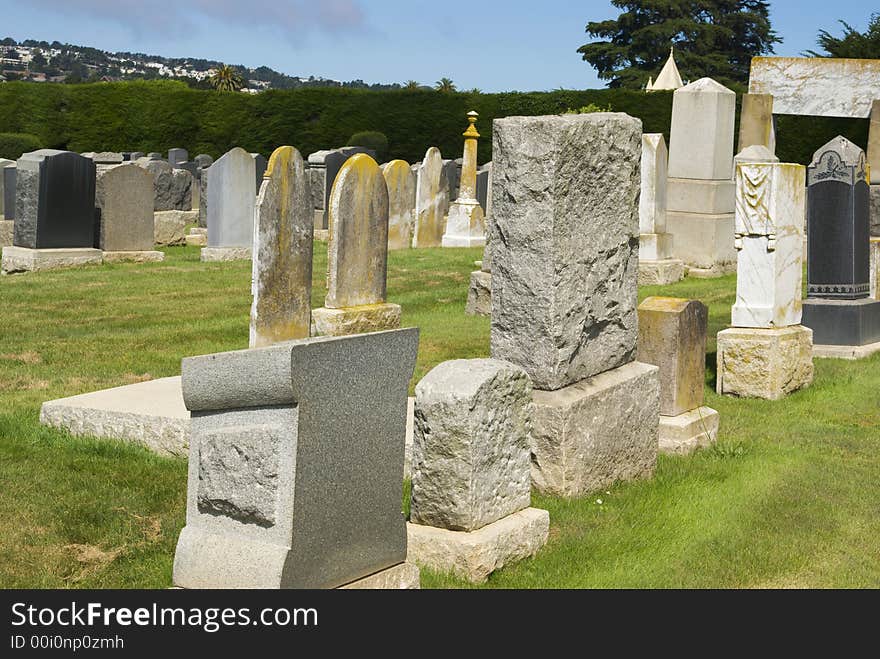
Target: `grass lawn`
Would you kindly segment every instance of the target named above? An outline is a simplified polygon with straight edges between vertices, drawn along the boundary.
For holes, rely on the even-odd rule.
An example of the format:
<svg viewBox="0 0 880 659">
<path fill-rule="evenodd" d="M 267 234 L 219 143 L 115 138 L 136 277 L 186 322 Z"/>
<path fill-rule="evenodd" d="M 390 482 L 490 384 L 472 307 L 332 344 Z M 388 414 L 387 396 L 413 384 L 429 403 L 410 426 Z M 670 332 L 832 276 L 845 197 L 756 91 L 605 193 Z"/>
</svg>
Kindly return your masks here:
<svg viewBox="0 0 880 659">
<path fill-rule="evenodd" d="M 250 282 L 250 263 L 200 264 L 197 248 L 169 248 L 162 264 L 114 265 L 0 278 L 0 588 L 76 587 L 168 588 L 174 549 L 185 514 L 186 465 L 183 459 L 160 458 L 132 445 L 76 438 L 38 425 L 39 407 L 42 401 L 179 373 L 181 357 L 247 347 Z M 778 403 L 721 398 L 714 393 L 714 340 L 709 340 L 706 403 L 722 413 L 718 446 L 686 458 L 661 456 L 653 480 L 623 484 L 575 501 L 535 495 L 533 505 L 551 511 L 551 540 L 537 557 L 492 575 L 487 588 L 668 587 L 879 587 L 880 573 L 880 356 L 859 363 L 817 359 L 815 385 Z M 489 355 L 489 320 L 463 315 L 469 275 L 481 249 L 391 252 L 388 285 L 389 300 L 403 305 L 403 325 L 422 328 L 415 382 L 441 360 Z M 710 307 L 710 338 L 726 326 L 735 291 L 735 277 L 642 289 L 639 297 L 656 294 L 698 298 Z M 326 249 L 317 242 L 313 307 L 323 302 Z M 423 571 L 422 587 L 465 587 L 460 580 Z"/>
</svg>

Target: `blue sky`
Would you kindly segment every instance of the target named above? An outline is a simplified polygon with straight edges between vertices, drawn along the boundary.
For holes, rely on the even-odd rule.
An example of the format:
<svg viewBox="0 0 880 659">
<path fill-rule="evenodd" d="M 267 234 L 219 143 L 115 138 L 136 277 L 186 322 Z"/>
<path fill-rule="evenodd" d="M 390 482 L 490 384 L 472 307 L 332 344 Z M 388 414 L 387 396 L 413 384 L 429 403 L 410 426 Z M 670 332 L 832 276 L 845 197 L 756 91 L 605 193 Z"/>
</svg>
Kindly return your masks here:
<svg viewBox="0 0 880 659">
<path fill-rule="evenodd" d="M 115 0 L 0 0 L 0 37 L 68 42 L 114 51 L 124 50 L 176 57 L 192 56 L 250 66 L 264 65 L 292 75 L 313 75 L 342 80 L 362 79 L 368 82 L 402 82 L 412 79 L 428 85 L 445 76 L 453 79 L 459 88 L 492 91 L 601 87 L 595 72 L 575 51 L 586 40 L 585 23 L 613 17 L 619 12 L 606 0 L 563 1 L 477 0 Z M 839 33 L 838 18 L 864 31 L 873 3 L 865 0 L 771 0 L 773 26 L 784 39 L 776 54 L 794 56 L 813 46 L 819 27 Z"/>
</svg>

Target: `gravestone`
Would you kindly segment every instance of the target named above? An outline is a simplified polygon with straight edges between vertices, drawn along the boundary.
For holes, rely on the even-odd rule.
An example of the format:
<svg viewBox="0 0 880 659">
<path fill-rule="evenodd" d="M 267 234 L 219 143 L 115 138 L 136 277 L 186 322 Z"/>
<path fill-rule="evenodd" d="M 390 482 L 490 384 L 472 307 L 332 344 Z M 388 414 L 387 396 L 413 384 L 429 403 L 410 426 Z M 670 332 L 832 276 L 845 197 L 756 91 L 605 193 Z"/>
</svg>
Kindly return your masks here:
<svg viewBox="0 0 880 659">
<path fill-rule="evenodd" d="M 440 247 L 445 227 L 445 220 L 449 207 L 449 181 L 443 174 L 443 162 L 441 153 L 435 146 L 428 149 L 418 172 L 415 213 L 416 217 L 412 246 L 416 248 L 429 247 Z"/>
<path fill-rule="evenodd" d="M 125 160 L 123 153 L 109 152 L 90 152 L 88 153 L 83 153 L 82 155 L 91 159 L 95 162 L 96 165 L 115 165 L 123 163 Z"/>
<path fill-rule="evenodd" d="M 477 152 L 479 134 L 475 126 L 478 114 L 472 110 L 468 115 L 469 126 L 463 135 L 465 138 L 464 155 L 459 173 L 459 193 L 455 200 L 449 207 L 441 244 L 445 247 L 469 247 L 485 245 L 485 221 L 483 209 L 477 200 Z"/>
<path fill-rule="evenodd" d="M 213 159 L 210 155 L 206 154 L 198 154 L 193 160 L 199 168 L 203 170 L 209 167 L 214 163 Z"/>
<path fill-rule="evenodd" d="M 200 197 L 201 191 L 201 179 L 202 169 L 196 163 L 187 161 L 178 163 L 173 166 L 175 170 L 184 170 L 190 173 L 191 179 L 191 204 L 188 210 L 199 210 L 201 206 L 201 201 Z"/>
<path fill-rule="evenodd" d="M 481 193 L 481 179 L 486 189 L 482 192 L 485 196 L 484 201 L 480 202 L 485 211 L 486 241 L 482 261 L 475 263 L 481 268 L 471 273 L 468 294 L 465 310 L 466 315 L 472 315 L 491 316 L 491 256 L 489 240 L 491 236 L 493 183 L 492 181 L 493 163 L 489 162 L 482 166 L 477 179 L 477 194 L 479 200 Z"/>
<path fill-rule="evenodd" d="M 328 261 L 327 294 L 324 307 L 313 311 L 312 317 L 318 334 L 336 336 L 397 328 L 400 323 L 400 305 L 386 303 L 386 278 L 388 243 L 389 196 L 384 176 L 375 161 L 367 154 L 357 154 L 346 161 L 336 179 L 329 202 L 330 236 L 328 247 Z"/>
<path fill-rule="evenodd" d="M 187 150 L 182 148 L 173 148 L 168 151 L 168 162 L 173 166 L 179 165 L 181 163 L 187 162 L 189 158 Z"/>
<path fill-rule="evenodd" d="M 771 153 L 775 153 L 776 148 L 776 137 L 775 122 L 773 112 L 773 96 L 769 94 L 743 94 L 742 102 L 738 149 L 739 153 L 751 146 L 762 146 L 767 148 Z"/>
<path fill-rule="evenodd" d="M 6 192 L 4 171 L 6 167 L 15 165 L 15 162 L 11 160 L 0 158 L 0 219 L 5 219 L 6 209 Z M 10 206 L 14 206 L 14 204 L 10 204 Z M 13 219 L 11 216 L 9 219 Z"/>
<path fill-rule="evenodd" d="M 672 258 L 673 236 L 666 231 L 667 193 L 667 168 L 668 154 L 663 134 L 643 134 L 642 139 L 641 172 L 641 190 L 639 206 L 639 222 L 640 228 L 639 245 L 639 285 L 662 285 L 674 283 L 684 278 L 685 271 L 683 261 Z"/>
<path fill-rule="evenodd" d="M 418 587 L 417 569 L 406 563 L 407 545 L 405 522 L 401 509 L 408 384 L 413 374 L 418 346 L 417 328 L 349 337 L 303 339 L 269 347 L 183 359 L 182 370 L 183 398 L 192 415 L 187 496 L 186 524 L 179 537 L 174 558 L 173 585 L 183 588 L 303 588 L 368 587 Z"/>
<path fill-rule="evenodd" d="M 880 100 L 875 100 L 872 105 L 867 156 L 871 174 L 870 199 L 870 209 L 871 223 L 870 232 L 872 237 L 880 237 Z"/>
<path fill-rule="evenodd" d="M 257 348 L 288 340 L 308 338 L 310 334 L 313 234 L 311 200 L 303 159 L 297 150 L 285 145 L 272 153 L 256 205 L 256 215 L 252 284 L 254 298 L 251 310 L 250 335 L 250 348 Z"/>
<path fill-rule="evenodd" d="M 192 176 L 188 171 L 181 169 L 175 169 L 166 161 L 159 159 L 139 159 L 135 163 L 150 172 L 153 178 L 155 195 L 154 206 L 154 211 L 160 212 L 176 210 L 184 211 L 192 209 L 192 190 L 193 180 Z"/>
<path fill-rule="evenodd" d="M 641 121 L 623 114 L 597 113 L 593 114 L 495 119 L 493 135 L 493 221 L 491 225 L 492 301 L 491 356 L 521 366 L 532 379 L 534 390 L 532 481 L 540 491 L 576 497 L 619 480 L 652 475 L 658 450 L 659 386 L 656 367 L 635 362 L 637 336 L 638 210 L 641 150 Z"/>
<path fill-rule="evenodd" d="M 253 188 L 255 159 L 243 149 L 236 147 L 225 154 L 208 169 L 208 179 L 206 208 L 207 212 L 208 247 L 202 249 L 201 256 L 202 261 L 218 261 L 250 258 L 253 238 L 255 198 Z"/>
<path fill-rule="evenodd" d="M 0 159 L 0 248 L 13 245 L 14 229 L 15 183 L 15 162 L 7 159 Z M 7 168 L 10 172 L 9 176 L 6 174 Z M 6 182 L 7 177 L 10 179 L 9 183 Z"/>
<path fill-rule="evenodd" d="M 202 168 L 200 178 L 198 183 L 199 187 L 199 205 L 198 226 L 202 228 L 207 228 L 207 210 L 208 196 L 209 168 Z"/>
<path fill-rule="evenodd" d="M 99 168 L 96 178 L 95 212 L 98 229 L 97 246 L 104 252 L 104 261 L 162 261 L 165 253 L 154 250 L 154 194 L 153 179 L 148 171 L 133 164 L 126 164 L 108 168 Z"/>
<path fill-rule="evenodd" d="M 258 153 L 251 153 L 251 155 L 254 159 L 256 180 L 255 194 L 258 194 L 263 180 L 264 175 L 268 166 L 268 161 L 264 156 Z"/>
<path fill-rule="evenodd" d="M 163 159 L 163 155 L 161 153 L 155 152 L 151 152 L 147 153 L 146 158 L 150 160 L 161 160 Z"/>
<path fill-rule="evenodd" d="M 416 186 L 415 178 L 408 163 L 402 160 L 395 160 L 385 164 L 382 168 L 389 194 L 388 250 L 405 249 L 411 248 L 414 225 L 414 217 Z"/>
<path fill-rule="evenodd" d="M 135 161 L 146 156 L 143 152 L 130 152 L 129 155 L 128 160 L 131 161 Z"/>
<path fill-rule="evenodd" d="M 330 195 L 334 183 L 342 166 L 349 158 L 358 153 L 363 153 L 375 158 L 375 151 L 363 147 L 351 146 L 331 150 L 319 151 L 309 155 L 308 159 L 315 212 L 315 229 L 321 231 L 329 230 L 329 217 L 328 212 Z"/>
</svg>

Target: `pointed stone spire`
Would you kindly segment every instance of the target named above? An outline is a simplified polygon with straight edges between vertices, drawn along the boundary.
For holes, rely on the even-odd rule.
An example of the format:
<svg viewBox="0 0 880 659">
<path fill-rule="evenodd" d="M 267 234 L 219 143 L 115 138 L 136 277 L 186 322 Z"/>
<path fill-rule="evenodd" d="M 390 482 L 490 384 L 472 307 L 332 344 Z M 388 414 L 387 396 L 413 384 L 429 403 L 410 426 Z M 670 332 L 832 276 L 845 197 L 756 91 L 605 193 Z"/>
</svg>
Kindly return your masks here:
<svg viewBox="0 0 880 659">
<path fill-rule="evenodd" d="M 674 59 L 674 45 L 670 49 L 670 54 L 668 59 L 652 88 L 653 91 L 660 90 L 674 90 L 683 87 L 684 85 L 677 66 Z"/>
<path fill-rule="evenodd" d="M 645 90 L 646 91 L 654 91 L 654 88 L 653 77 L 649 75 L 649 79 L 646 85 Z"/>
</svg>

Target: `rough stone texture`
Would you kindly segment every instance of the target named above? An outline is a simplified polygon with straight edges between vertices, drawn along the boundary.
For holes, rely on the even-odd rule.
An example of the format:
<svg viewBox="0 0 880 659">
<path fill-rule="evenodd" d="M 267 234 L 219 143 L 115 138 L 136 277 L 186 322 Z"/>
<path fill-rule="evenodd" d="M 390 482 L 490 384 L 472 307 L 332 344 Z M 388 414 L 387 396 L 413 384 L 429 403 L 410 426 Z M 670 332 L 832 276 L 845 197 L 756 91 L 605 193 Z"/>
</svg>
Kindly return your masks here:
<svg viewBox="0 0 880 659">
<path fill-rule="evenodd" d="M 813 356 L 816 358 L 831 358 L 849 360 L 854 361 L 868 358 L 880 352 L 880 342 L 859 346 L 813 345 Z"/>
<path fill-rule="evenodd" d="M 188 358 L 182 364 L 183 398 L 192 415 L 186 522 L 175 552 L 173 584 L 185 588 L 330 588 L 348 584 L 406 561 L 406 528 L 401 509 L 408 382 L 413 375 L 418 345 L 417 328 L 333 339 L 303 339 L 266 348 Z"/>
<path fill-rule="evenodd" d="M 687 455 L 698 449 L 710 446 L 716 442 L 719 426 L 720 416 L 718 412 L 708 407 L 701 407 L 675 416 L 661 416 L 659 427 L 659 451 L 664 454 Z"/>
<path fill-rule="evenodd" d="M 667 230 L 674 236 L 673 256 L 683 261 L 688 269 L 688 277 L 715 277 L 736 271 L 737 259 L 733 238 L 735 219 L 734 213 L 716 214 L 681 212 L 669 210 L 667 214 Z"/>
<path fill-rule="evenodd" d="M 199 154 L 193 158 L 193 162 L 195 162 L 199 168 L 203 170 L 208 168 L 214 163 L 213 159 L 210 155 L 206 154 Z"/>
<path fill-rule="evenodd" d="M 97 164 L 108 165 L 113 165 L 122 164 L 125 160 L 123 153 L 111 152 L 90 152 L 82 154 L 82 155 L 91 159 Z"/>
<path fill-rule="evenodd" d="M 382 170 L 388 188 L 389 204 L 388 250 L 411 248 L 415 219 L 416 179 L 408 163 L 402 160 L 395 160 L 383 165 Z"/>
<path fill-rule="evenodd" d="M 151 251 L 155 240 L 154 217 L 154 190 L 152 177 L 148 171 L 133 164 L 126 164 L 97 171 L 96 180 L 95 207 L 96 220 L 99 226 L 98 247 L 105 251 Z"/>
<path fill-rule="evenodd" d="M 188 171 L 181 169 L 175 169 L 165 160 L 153 160 L 142 158 L 134 162 L 151 173 L 155 192 L 154 211 L 165 211 L 176 210 L 187 211 L 192 210 L 192 193 L 193 177 Z"/>
<path fill-rule="evenodd" d="M 445 225 L 445 218 L 448 212 L 450 199 L 449 181 L 443 174 L 443 162 L 441 152 L 435 147 L 430 147 L 427 152 L 417 175 L 417 184 L 414 233 L 412 246 L 416 248 L 441 246 Z"/>
<path fill-rule="evenodd" d="M 5 201 L 6 197 L 5 188 L 5 182 L 4 169 L 9 166 L 15 166 L 15 161 L 2 158 L 0 158 L 0 222 L 5 218 Z M 14 213 L 10 214 L 14 216 Z"/>
<path fill-rule="evenodd" d="M 198 226 L 207 228 L 207 221 L 208 185 L 209 177 L 208 170 L 202 170 L 199 182 L 199 193 Z"/>
<path fill-rule="evenodd" d="M 142 250 L 138 251 L 103 251 L 103 263 L 127 262 L 138 263 L 159 262 L 164 261 L 165 256 L 164 252 L 151 250 Z"/>
<path fill-rule="evenodd" d="M 790 393 L 810 385 L 813 379 L 813 363 L 812 359 L 813 331 L 801 325 L 777 329 L 733 328 L 717 333 L 717 392 L 741 397 L 778 400 Z"/>
<path fill-rule="evenodd" d="M 774 97 L 770 94 L 743 94 L 738 147 L 738 152 L 755 145 L 766 147 L 771 153 L 775 153 L 776 148 L 775 122 L 773 117 Z"/>
<path fill-rule="evenodd" d="M 190 233 L 185 236 L 185 241 L 187 246 L 200 247 L 202 248 L 207 246 L 207 234 L 198 234 Z"/>
<path fill-rule="evenodd" d="M 871 225 L 870 232 L 873 237 L 880 237 L 880 184 L 872 184 L 870 187 L 870 205 Z M 880 179 L 880 170 L 877 170 L 878 173 L 874 174 L 875 178 Z"/>
<path fill-rule="evenodd" d="M 200 262 L 224 262 L 240 260 L 250 260 L 252 257 L 252 249 L 249 247 L 204 247 L 200 253 Z"/>
<path fill-rule="evenodd" d="M 49 249 L 33 249 L 14 246 L 7 246 L 2 248 L 2 264 L 0 270 L 4 274 L 10 274 L 76 267 L 87 265 L 100 265 L 102 261 L 102 253 L 99 249 L 89 248 Z"/>
<path fill-rule="evenodd" d="M 670 259 L 659 261 L 639 261 L 638 286 L 661 285 L 667 285 L 683 280 L 687 273 L 687 270 L 682 260 L 675 259 Z"/>
<path fill-rule="evenodd" d="M 389 303 L 377 304 L 336 309 L 325 307 L 312 310 L 312 319 L 315 334 L 321 336 L 343 336 L 400 328 L 401 309 L 400 305 Z"/>
<path fill-rule="evenodd" d="M 491 359 L 445 361 L 428 373 L 416 387 L 415 423 L 410 521 L 414 523 L 459 531 L 473 531 L 530 506 L 531 494 L 529 437 L 532 387 L 526 371 L 508 363 Z"/>
<path fill-rule="evenodd" d="M 870 239 L 870 297 L 875 300 L 880 300 L 880 237 Z M 3 245 L 2 240 L 0 240 L 0 245 Z M 1 228 L 3 223 L 0 223 Z"/>
<path fill-rule="evenodd" d="M 532 483 L 542 493 L 571 497 L 576 497 L 608 486 L 617 481 L 652 476 L 655 467 L 658 445 L 659 402 L 660 388 L 657 367 L 633 361 L 626 365 L 581 381 L 558 391 L 548 392 L 535 390 L 533 394 Z"/>
<path fill-rule="evenodd" d="M 494 121 L 492 257 L 492 310 L 491 355 L 524 367 L 538 389 L 558 389 L 633 360 L 637 339 L 638 213 L 641 149 L 641 121 L 623 114 L 598 113 L 594 114 L 507 118 Z"/>
<path fill-rule="evenodd" d="M 673 178 L 669 178 L 667 182 L 667 212 L 676 212 L 710 214 L 723 214 L 735 212 L 735 183 L 733 179 L 720 181 Z"/>
<path fill-rule="evenodd" d="M 774 98 L 773 113 L 812 116 L 859 118 L 864 119 L 869 117 L 873 101 L 880 98 L 880 61 L 873 59 L 804 58 L 774 57 L 753 57 L 751 63 L 749 92 L 753 94 L 772 94 Z"/>
<path fill-rule="evenodd" d="M 217 160 L 208 170 L 207 205 L 208 246 L 218 248 L 234 247 L 238 248 L 251 247 L 253 239 L 255 198 L 254 186 L 255 174 L 255 160 L 249 153 L 240 148 L 236 147 Z"/>
<path fill-rule="evenodd" d="M 641 234 L 664 234 L 666 230 L 667 188 L 667 174 L 668 152 L 663 134 L 642 134 L 641 166 L 641 192 L 639 202 L 639 229 Z M 665 258 L 665 256 L 660 255 L 651 257 L 655 260 Z"/>
<path fill-rule="evenodd" d="M 182 148 L 173 148 L 168 150 L 168 161 L 172 166 L 177 164 L 186 162 L 189 158 L 187 150 Z"/>
<path fill-rule="evenodd" d="M 880 183 L 880 98 L 873 100 L 869 128 L 868 145 L 866 151 L 867 160 L 873 174 L 873 178 L 875 182 Z M 874 223 L 880 223 L 880 218 L 875 218 Z"/>
<path fill-rule="evenodd" d="M 252 277 L 253 300 L 250 319 L 250 347 L 260 347 L 287 340 L 307 338 L 310 332 L 313 241 L 313 223 L 310 192 L 303 159 L 297 150 L 289 146 L 277 148 L 271 156 L 256 206 L 256 220 Z"/>
<path fill-rule="evenodd" d="M 9 246 L 13 245 L 14 227 L 14 220 L 0 220 L 0 247 Z"/>
<path fill-rule="evenodd" d="M 411 590 L 420 588 L 420 570 L 414 563 L 401 563 L 401 564 L 340 587 L 338 589 L 367 590 Z"/>
<path fill-rule="evenodd" d="M 664 297 L 649 297 L 638 308 L 639 322 L 638 361 L 658 366 L 660 383 L 660 415 L 675 416 L 702 406 L 704 398 L 706 345 L 707 341 L 708 309 L 701 301 Z"/>
<path fill-rule="evenodd" d="M 668 168 L 669 176 L 675 178 L 710 180 L 730 180 L 733 176 L 733 159 L 736 94 L 711 78 L 703 78 L 674 91 Z"/>
<path fill-rule="evenodd" d="M 183 402 L 180 377 L 171 377 L 45 402 L 41 407 L 40 424 L 64 429 L 76 436 L 84 436 L 125 441 L 139 444 L 161 455 L 186 456 L 189 444 L 190 414 Z"/>
<path fill-rule="evenodd" d="M 466 315 L 472 315 L 491 316 L 491 282 L 492 278 L 491 273 L 480 270 L 471 273 L 468 297 L 465 310 Z"/>
<path fill-rule="evenodd" d="M 332 191 L 329 204 L 330 238 L 328 249 L 328 290 L 325 302 L 326 308 L 335 309 L 384 303 L 386 299 L 386 277 L 388 242 L 389 203 L 388 190 L 380 168 L 372 158 L 364 154 L 357 154 L 347 160 L 340 170 Z"/>
<path fill-rule="evenodd" d="M 474 583 L 484 583 L 491 573 L 517 561 L 534 556 L 546 543 L 549 535 L 549 513 L 545 510 L 527 508 L 472 532 L 463 532 L 407 523 L 408 547 L 408 560 L 440 572 L 449 572 Z"/>
<path fill-rule="evenodd" d="M 485 230 L 485 222 L 483 210 L 479 203 L 475 200 L 458 200 L 450 205 L 446 219 L 444 234 L 441 241 L 441 247 L 477 247 L 486 245 Z"/>
<path fill-rule="evenodd" d="M 196 219 L 193 211 L 163 211 L 154 213 L 154 241 L 156 245 L 163 246 L 174 246 L 186 244 L 186 226 L 193 223 Z"/>
</svg>

